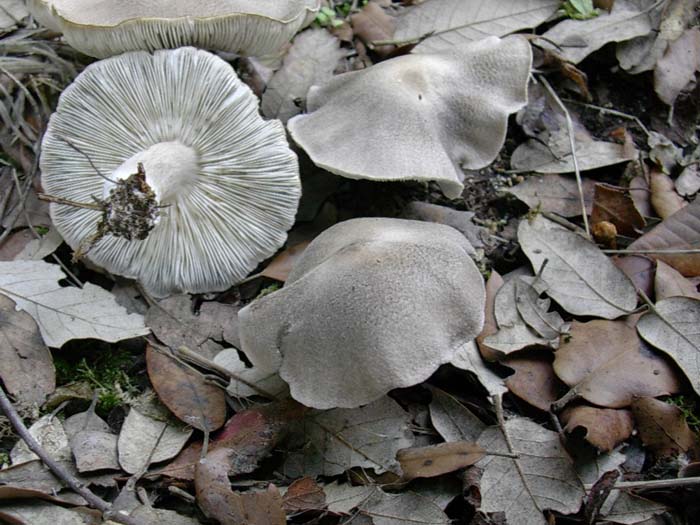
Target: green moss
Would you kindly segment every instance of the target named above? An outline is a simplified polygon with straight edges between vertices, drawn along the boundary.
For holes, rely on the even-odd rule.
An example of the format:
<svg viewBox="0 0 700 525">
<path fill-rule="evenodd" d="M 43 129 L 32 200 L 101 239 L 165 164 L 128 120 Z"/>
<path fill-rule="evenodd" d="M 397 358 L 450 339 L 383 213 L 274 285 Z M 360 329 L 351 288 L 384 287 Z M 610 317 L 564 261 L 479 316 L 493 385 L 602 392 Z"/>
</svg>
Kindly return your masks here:
<svg viewBox="0 0 700 525">
<path fill-rule="evenodd" d="M 666 402 L 679 408 L 686 422 L 692 431 L 697 433 L 700 432 L 700 418 L 698 414 L 698 407 L 695 400 L 691 397 L 680 395 L 672 396 L 666 399 Z"/>
<path fill-rule="evenodd" d="M 103 351 L 96 355 L 94 359 L 89 360 L 84 357 L 77 361 L 73 362 L 61 357 L 55 359 L 57 379 L 59 385 L 77 381 L 83 381 L 88 383 L 98 390 L 98 402 L 97 407 L 99 412 L 106 413 L 115 408 L 122 405 L 138 391 L 130 379 L 128 372 L 133 363 L 133 357 L 126 351 L 116 348 Z"/>
</svg>

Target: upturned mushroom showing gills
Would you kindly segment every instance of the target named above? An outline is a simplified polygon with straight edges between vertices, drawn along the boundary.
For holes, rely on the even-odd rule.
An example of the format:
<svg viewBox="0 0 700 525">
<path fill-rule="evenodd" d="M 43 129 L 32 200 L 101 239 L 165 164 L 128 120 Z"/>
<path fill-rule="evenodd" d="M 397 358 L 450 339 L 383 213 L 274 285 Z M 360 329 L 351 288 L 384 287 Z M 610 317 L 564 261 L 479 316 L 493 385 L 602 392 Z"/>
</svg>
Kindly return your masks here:
<svg viewBox="0 0 700 525">
<path fill-rule="evenodd" d="M 61 30 L 70 46 L 88 55 L 103 58 L 134 50 L 152 50 L 192 45 L 200 48 L 237 53 L 244 55 L 262 55 L 277 51 L 302 28 L 312 22 L 321 0 L 200 0 L 196 2 L 185 0 L 45 0 L 30 0 L 28 6 L 38 20 L 52 28 Z"/>
<path fill-rule="evenodd" d="M 223 290 L 245 277 L 258 263 L 273 254 L 286 241 L 286 232 L 292 225 L 301 192 L 296 155 L 289 148 L 281 122 L 263 120 L 258 113 L 258 101 L 247 86 L 240 81 L 229 64 L 210 53 L 192 48 L 128 53 L 89 65 L 62 94 L 42 142 L 41 166 L 43 187 L 48 194 L 75 203 L 109 203 L 102 211 L 52 202 L 51 219 L 67 243 L 75 250 L 82 250 L 91 262 L 113 273 L 137 279 L 156 297 L 179 292 L 196 293 Z M 132 184 L 132 197 L 139 197 L 143 210 L 118 193 L 129 186 L 119 182 Z M 129 224 L 129 217 L 152 218 L 151 224 Z M 115 234 L 95 235 L 104 227 Z M 146 184 L 140 184 L 137 175 L 144 172 Z"/>
<path fill-rule="evenodd" d="M 463 189 L 463 168 L 474 169 L 482 168 L 494 160 L 505 140 L 508 115 L 522 108 L 526 103 L 532 56 L 530 45 L 523 37 L 514 36 L 503 39 L 490 37 L 437 54 L 406 55 L 385 61 L 364 70 L 338 75 L 322 86 L 310 88 L 307 98 L 308 114 L 296 116 L 287 123 L 293 138 L 306 152 L 315 164 L 335 174 L 350 178 L 383 181 L 418 180 L 436 180 L 447 197 L 457 198 Z"/>
<path fill-rule="evenodd" d="M 283 289 L 254 301 L 239 312 L 239 326 L 242 349 L 259 371 L 277 371 L 290 386 L 291 396 L 307 406 L 324 409 L 339 407 L 351 408 L 372 402 L 394 388 L 415 385 L 427 379 L 440 365 L 451 361 L 460 347 L 474 338 L 482 328 L 485 297 L 483 279 L 471 258 L 472 246 L 457 230 L 440 224 L 385 218 L 361 218 L 340 223 L 330 228 L 313 240 L 293 269 Z"/>
</svg>

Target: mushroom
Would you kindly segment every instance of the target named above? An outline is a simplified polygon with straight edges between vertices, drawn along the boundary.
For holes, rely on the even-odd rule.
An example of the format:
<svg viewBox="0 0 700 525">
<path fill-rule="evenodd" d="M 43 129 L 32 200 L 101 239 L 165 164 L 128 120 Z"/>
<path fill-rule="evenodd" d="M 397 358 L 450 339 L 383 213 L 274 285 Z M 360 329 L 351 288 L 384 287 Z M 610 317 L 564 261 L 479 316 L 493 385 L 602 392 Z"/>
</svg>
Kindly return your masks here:
<svg viewBox="0 0 700 525">
<path fill-rule="evenodd" d="M 152 50 L 192 45 L 197 47 L 246 55 L 263 55 L 279 50 L 299 30 L 311 22 L 319 8 L 320 0 L 204 0 L 197 2 L 182 0 L 132 0 L 116 2 L 108 0 L 29 0 L 30 10 L 39 21 L 54 29 L 60 29 L 71 46 L 88 55 L 101 58 L 135 50 Z"/>
<path fill-rule="evenodd" d="M 308 114 L 294 117 L 287 124 L 292 137 L 309 155 L 315 164 L 335 174 L 350 178 L 384 181 L 413 180 L 436 180 L 449 198 L 458 197 L 463 189 L 463 168 L 478 169 L 493 161 L 504 143 L 508 115 L 525 106 L 532 58 L 530 45 L 523 37 L 514 36 L 503 39 L 491 37 L 438 54 L 406 55 L 382 62 L 367 69 L 338 75 L 321 87 L 312 87 L 307 96 Z"/>
<path fill-rule="evenodd" d="M 336 224 L 314 239 L 295 266 L 283 289 L 254 301 L 239 312 L 239 326 L 242 349 L 259 371 L 277 371 L 290 386 L 291 396 L 307 406 L 324 409 L 339 407 L 351 408 L 372 402 L 394 388 L 414 385 L 428 378 L 440 365 L 452 361 L 458 349 L 478 335 L 483 323 L 485 298 L 483 279 L 470 257 L 474 249 L 456 229 L 438 224 L 387 218 L 359 218 Z"/>
<path fill-rule="evenodd" d="M 143 240 L 106 235 L 91 245 L 86 258 L 110 272 L 138 279 L 152 295 L 163 296 L 177 292 L 205 292 L 223 290 L 246 276 L 259 262 L 271 255 L 283 244 L 294 219 L 300 193 L 297 158 L 288 145 L 283 127 L 279 121 L 265 121 L 259 116 L 257 100 L 248 87 L 239 80 L 229 64 L 212 54 L 192 47 L 153 52 L 133 52 L 90 64 L 62 94 L 43 139 L 41 159 L 42 185 L 49 195 L 85 204 L 109 195 L 116 183 L 143 171 L 148 188 L 155 194 L 158 217 Z M 96 233 L 101 212 L 53 202 L 51 206 L 51 219 L 67 243 L 76 250 Z"/>
</svg>

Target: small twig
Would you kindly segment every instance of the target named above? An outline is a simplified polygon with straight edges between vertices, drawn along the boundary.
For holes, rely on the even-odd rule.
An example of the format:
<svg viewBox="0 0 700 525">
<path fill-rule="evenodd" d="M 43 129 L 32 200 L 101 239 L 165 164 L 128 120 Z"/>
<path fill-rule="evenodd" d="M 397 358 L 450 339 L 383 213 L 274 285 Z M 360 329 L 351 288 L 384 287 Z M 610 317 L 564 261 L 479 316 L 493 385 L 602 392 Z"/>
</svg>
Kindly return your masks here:
<svg viewBox="0 0 700 525">
<path fill-rule="evenodd" d="M 145 525 L 140 521 L 120 512 L 111 512 L 112 505 L 95 494 L 76 478 L 62 465 L 50 456 L 41 446 L 31 434 L 16 411 L 6 394 L 4 388 L 0 388 L 0 407 L 16 432 L 23 440 L 31 451 L 35 453 L 51 471 L 55 475 L 64 482 L 74 491 L 84 498 L 90 506 L 102 512 L 104 517 L 125 525 Z"/>
<path fill-rule="evenodd" d="M 657 480 L 619 482 L 615 484 L 613 488 L 621 490 L 642 489 L 661 489 L 679 487 L 692 486 L 700 484 L 700 477 L 689 477 L 685 478 Z M 593 484 L 585 484 L 584 486 L 586 490 L 590 490 L 593 488 Z"/>
<path fill-rule="evenodd" d="M 600 112 L 609 114 L 631 120 L 636 123 L 639 128 L 648 136 L 651 134 L 647 127 L 644 125 L 638 117 L 619 111 L 571 99 L 567 98 L 562 98 L 562 101 L 582 106 L 587 108 L 596 110 Z"/>
<path fill-rule="evenodd" d="M 91 203 L 86 203 L 74 201 L 55 196 L 42 193 L 38 193 L 37 196 L 40 200 L 53 203 L 71 206 L 77 208 L 101 211 L 104 209 L 97 204 Z"/>
<path fill-rule="evenodd" d="M 585 236 L 586 232 L 582 228 L 555 214 L 550 212 L 544 211 L 538 211 L 542 216 L 575 233 Z"/>
<path fill-rule="evenodd" d="M 590 238 L 590 232 L 583 189 L 582 180 L 576 152 L 575 135 L 572 119 L 568 110 L 544 76 L 538 76 L 539 79 L 545 88 L 552 97 L 563 113 L 566 121 L 571 151 L 573 165 L 576 178 L 585 231 L 588 238 Z"/>
<path fill-rule="evenodd" d="M 639 250 L 621 249 L 602 249 L 602 253 L 615 254 L 637 255 L 654 254 L 700 254 L 700 249 L 643 249 Z"/>
<path fill-rule="evenodd" d="M 170 493 L 188 503 L 193 503 L 196 501 L 196 497 L 187 492 L 174 485 L 169 485 L 168 490 Z"/>
</svg>

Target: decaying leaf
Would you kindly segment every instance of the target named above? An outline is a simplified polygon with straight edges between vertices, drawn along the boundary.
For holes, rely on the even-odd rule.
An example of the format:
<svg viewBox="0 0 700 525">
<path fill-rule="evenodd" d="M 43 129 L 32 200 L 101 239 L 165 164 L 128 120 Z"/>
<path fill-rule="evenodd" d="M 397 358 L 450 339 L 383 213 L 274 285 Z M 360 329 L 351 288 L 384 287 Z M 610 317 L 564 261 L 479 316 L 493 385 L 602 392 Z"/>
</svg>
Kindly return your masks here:
<svg viewBox="0 0 700 525">
<path fill-rule="evenodd" d="M 523 277 L 516 278 L 515 285 L 515 297 L 517 310 L 524 322 L 541 337 L 551 342 L 553 348 L 558 348 L 558 341 L 560 336 L 568 332 L 569 324 L 564 321 L 558 312 L 549 310 L 551 302 L 549 298 L 541 297 L 538 288 L 541 284 L 538 277 Z M 541 288 L 547 289 L 546 285 Z"/>
<path fill-rule="evenodd" d="M 400 464 L 403 480 L 411 480 L 417 478 L 427 478 L 439 476 L 474 464 L 485 455 L 485 451 L 476 443 L 465 441 L 456 441 L 458 442 L 444 443 L 423 447 L 417 447 L 402 449 L 397 452 L 397 459 Z"/>
<path fill-rule="evenodd" d="M 495 314 L 495 305 L 497 294 L 505 282 L 499 273 L 493 270 L 486 283 L 485 287 L 486 295 L 484 323 L 482 330 L 476 338 L 476 343 L 478 347 L 479 356 L 488 361 L 496 361 L 502 357 L 502 353 L 494 349 L 489 348 L 484 342 L 485 338 L 494 334 L 498 331 L 498 325 Z"/>
<path fill-rule="evenodd" d="M 574 322 L 567 341 L 563 342 L 555 357 L 554 369 L 558 377 L 573 389 L 577 395 L 596 405 L 611 408 L 621 408 L 629 405 L 635 397 L 666 395 L 677 392 L 680 387 L 675 371 L 660 357 L 647 350 L 637 336 L 634 328 L 621 321 L 594 320 L 586 323 Z"/>
<path fill-rule="evenodd" d="M 559 435 L 523 418 L 514 418 L 506 421 L 504 430 L 509 437 L 512 450 L 508 446 L 501 430 L 497 426 L 485 429 L 477 443 L 487 451 L 518 454 L 518 459 L 496 456 L 486 456 L 476 465 L 484 470 L 481 482 L 481 512 L 504 512 L 509 523 L 524 525 L 547 525 L 543 511 L 549 509 L 566 514 L 576 513 L 585 494 L 571 459 L 561 444 Z"/>
<path fill-rule="evenodd" d="M 650 175 L 651 204 L 658 215 L 663 219 L 668 218 L 682 208 L 688 204 L 675 190 L 675 186 L 673 181 L 668 175 L 657 169 L 652 169 Z"/>
<path fill-rule="evenodd" d="M 659 250 L 666 251 L 700 249 L 700 199 L 697 199 L 663 221 L 651 230 L 636 240 L 629 246 L 629 250 Z M 651 258 L 664 261 L 686 277 L 700 276 L 700 253 L 650 253 L 646 256 Z"/>
<path fill-rule="evenodd" d="M 397 403 L 386 396 L 364 407 L 355 409 L 337 409 L 321 412 L 312 413 L 292 428 L 288 446 L 290 450 L 284 466 L 284 473 L 290 477 L 298 477 L 302 475 L 337 475 L 354 466 L 358 466 L 373 469 L 379 473 L 397 469 L 395 457 L 398 450 L 412 446 L 412 436 L 408 428 L 410 417 Z"/>
<path fill-rule="evenodd" d="M 630 256 L 616 257 L 612 259 L 614 264 L 630 279 L 636 289 L 641 290 L 648 296 L 652 296 L 654 283 L 654 269 L 655 265 L 653 260 L 645 256 L 639 255 L 628 255 Z"/>
<path fill-rule="evenodd" d="M 117 442 L 119 437 L 112 433 L 109 425 L 96 414 L 92 404 L 88 411 L 75 414 L 66 419 L 64 426 L 75 461 L 77 470 L 82 473 L 96 471 L 105 469 L 110 470 L 120 470 Z"/>
<path fill-rule="evenodd" d="M 564 386 L 554 373 L 552 366 L 551 352 L 547 354 L 527 351 L 507 356 L 501 363 L 514 370 L 514 374 L 506 378 L 505 382 L 511 392 L 535 407 L 546 412 L 550 410 L 550 405 L 560 397 Z"/>
<path fill-rule="evenodd" d="M 692 164 L 685 167 L 681 173 L 675 181 L 675 188 L 679 195 L 689 197 L 695 195 L 700 189 L 700 171 L 697 164 Z"/>
<path fill-rule="evenodd" d="M 70 461 L 72 458 L 68 439 L 62 423 L 59 419 L 51 414 L 48 414 L 41 417 L 29 427 L 29 432 L 49 455 L 58 461 Z M 11 450 L 10 455 L 13 465 L 16 465 L 38 459 L 38 456 L 32 452 L 23 440 L 19 440 Z"/>
<path fill-rule="evenodd" d="M 583 405 L 568 407 L 562 412 L 561 417 L 565 432 L 571 433 L 580 427 L 585 429 L 584 439 L 599 450 L 605 452 L 611 452 L 617 445 L 630 437 L 634 429 L 634 421 L 630 410 L 616 409 L 606 409 Z"/>
<path fill-rule="evenodd" d="M 645 226 L 645 221 L 643 217 L 637 209 L 631 196 L 623 190 L 618 188 L 603 184 L 595 184 L 595 193 L 591 217 L 591 223 L 595 224 L 604 221 L 608 221 L 615 225 L 618 232 L 623 235 L 630 236 L 634 236 L 642 232 L 638 231 Z"/>
<path fill-rule="evenodd" d="M 555 50 L 560 53 L 568 60 L 576 64 L 593 52 L 610 42 L 619 42 L 646 35 L 653 29 L 647 7 L 654 2 L 647 1 L 639 3 L 632 0 L 616 0 L 611 13 L 603 12 L 598 16 L 584 20 L 564 20 L 543 34 L 543 47 Z M 546 43 L 548 41 L 557 44 L 560 48 L 554 48 L 553 44 Z"/>
<path fill-rule="evenodd" d="M 655 297 L 657 301 L 671 297 L 678 296 L 682 296 L 700 300 L 700 294 L 697 289 L 697 285 L 692 282 L 683 276 L 679 272 L 660 260 L 656 261 L 656 268 L 654 285 L 655 291 Z"/>
<path fill-rule="evenodd" d="M 235 348 L 231 348 L 223 350 L 215 356 L 213 362 L 225 368 L 230 372 L 234 374 L 245 382 L 231 378 L 230 382 L 226 390 L 229 395 L 235 398 L 240 398 L 263 395 L 272 399 L 279 399 L 284 397 L 288 392 L 288 385 L 282 380 L 277 372 L 264 372 L 256 367 L 247 367 Z M 251 384 L 258 388 L 251 388 Z"/>
<path fill-rule="evenodd" d="M 493 371 L 487 367 L 481 354 L 475 343 L 472 341 L 459 348 L 454 358 L 450 363 L 457 368 L 471 372 L 475 375 L 481 384 L 491 396 L 505 393 L 507 389 L 504 384 L 503 379 Z"/>
<path fill-rule="evenodd" d="M 303 241 L 289 247 L 274 257 L 270 263 L 265 268 L 260 275 L 283 282 L 286 281 L 296 261 L 299 260 L 310 241 Z"/>
<path fill-rule="evenodd" d="M 111 342 L 148 334 L 149 330 L 144 325 L 143 316 L 136 314 L 127 314 L 125 309 L 117 304 L 113 296 L 106 290 L 87 282 L 82 289 L 71 287 L 62 287 L 57 283 L 67 277 L 59 266 L 39 261 L 14 261 L 12 262 L 0 262 L 0 293 L 9 297 L 17 304 L 17 308 L 25 311 L 33 317 L 38 325 L 45 343 L 48 347 L 60 347 L 70 339 L 93 338 Z"/>
<path fill-rule="evenodd" d="M 524 181 L 506 191 L 525 203 L 532 209 L 540 209 L 567 217 L 581 216 L 582 211 L 578 189 L 576 181 L 573 177 L 556 174 L 547 174 L 549 175 L 531 176 L 526 177 Z M 595 181 L 585 178 L 583 182 L 584 197 L 587 212 L 590 213 L 594 195 Z"/>
<path fill-rule="evenodd" d="M 308 90 L 313 85 L 318 85 L 330 79 L 336 66 L 345 53 L 339 46 L 339 40 L 324 29 L 319 28 L 302 32 L 295 38 L 284 59 L 282 67 L 272 76 L 262 97 L 261 108 L 264 115 L 268 118 L 276 118 L 286 123 L 289 118 L 302 112 Z"/>
<path fill-rule="evenodd" d="M 483 248 L 488 238 L 489 234 L 487 229 L 476 224 L 471 220 L 475 217 L 475 212 L 456 210 L 446 206 L 442 206 L 425 202 L 413 201 L 407 205 L 403 213 L 403 217 L 410 219 L 443 224 L 450 226 L 461 232 L 475 249 Z"/>
<path fill-rule="evenodd" d="M 371 494 L 367 500 L 361 503 L 358 507 L 362 514 L 370 517 L 373 525 L 404 525 L 408 523 L 439 525 L 447 525 L 451 522 L 441 508 L 430 499 L 411 492 L 392 494 L 385 492 L 377 488 Z"/>
<path fill-rule="evenodd" d="M 700 69 L 700 30 L 695 27 L 685 31 L 679 38 L 669 44 L 664 54 L 657 62 L 654 74 L 654 89 L 661 100 L 667 104 L 672 106 L 679 93 L 695 79 L 695 72 Z"/>
<path fill-rule="evenodd" d="M 131 408 L 123 424 L 118 440 L 119 461 L 122 468 L 127 472 L 131 474 L 145 470 L 151 463 L 155 463 L 169 459 L 177 455 L 183 447 L 192 433 L 192 428 L 179 428 L 166 422 L 160 421 L 142 414 L 134 408 Z"/>
<path fill-rule="evenodd" d="M 697 435 L 690 429 L 680 408 L 665 402 L 649 397 L 643 397 L 633 401 L 631 408 L 635 418 L 639 435 L 644 445 L 650 449 L 657 458 L 682 454 L 688 454 L 696 459 L 700 450 L 700 442 Z"/>
<path fill-rule="evenodd" d="M 428 0 L 405 12 L 398 20 L 395 39 L 402 41 L 419 40 L 423 37 L 429 36 L 415 47 L 415 52 L 438 52 L 450 48 L 455 45 L 482 39 L 487 35 L 502 36 L 519 30 L 537 26 L 556 12 L 560 3 L 550 0 L 511 0 L 507 2 L 493 2 L 486 0 Z"/>
<path fill-rule="evenodd" d="M 574 233 L 564 229 L 541 217 L 537 217 L 532 221 L 522 220 L 518 230 L 518 237 L 521 247 L 532 264 L 536 273 L 541 272 L 541 279 L 548 285 L 546 293 L 568 312 L 577 315 L 590 315 L 612 319 L 630 312 L 636 307 L 637 300 L 635 288 L 627 278 L 593 243 Z"/>
<path fill-rule="evenodd" d="M 487 426 L 467 408 L 451 395 L 437 388 L 431 388 L 432 400 L 429 406 L 431 422 L 437 431 L 443 439 L 448 442 L 469 441 L 475 441 Z"/>
<path fill-rule="evenodd" d="M 700 392 L 700 300 L 684 297 L 672 297 L 657 302 L 653 312 L 649 312 L 640 319 L 637 328 L 640 335 L 650 344 L 671 356 L 687 376 L 696 392 Z"/>
<path fill-rule="evenodd" d="M 27 407 L 33 404 L 42 405 L 46 397 L 54 391 L 56 383 L 54 366 L 52 357 L 44 343 L 39 332 L 37 324 L 28 313 L 15 311 L 15 303 L 7 297 L 0 295 L 0 374 L 5 388 L 14 398 L 17 403 Z"/>
<path fill-rule="evenodd" d="M 17 503 L 0 508 L 0 521 L 14 525 L 98 525 L 102 522 L 100 512 L 86 507 L 72 508 L 65 508 L 45 502 L 30 502 L 26 503 Z"/>
<path fill-rule="evenodd" d="M 153 387 L 162 403 L 166 405 L 181 421 L 197 429 L 210 431 L 218 429 L 224 424 L 226 417 L 226 404 L 224 391 L 217 386 L 207 382 L 201 373 L 193 370 L 186 365 L 176 360 L 174 356 L 167 354 L 168 349 L 160 350 L 148 345 L 146 351 L 146 361 L 149 378 Z"/>
<path fill-rule="evenodd" d="M 326 496 L 322 487 L 315 482 L 313 478 L 305 477 L 296 480 L 289 486 L 283 497 L 283 504 L 284 508 L 288 513 L 301 512 L 312 510 L 323 510 L 326 506 Z"/>
<path fill-rule="evenodd" d="M 359 37 L 364 43 L 372 47 L 373 51 L 381 57 L 386 57 L 395 49 L 395 45 L 373 45 L 373 41 L 391 40 L 394 34 L 396 22 L 394 18 L 387 13 L 377 2 L 368 2 L 359 13 L 354 14 L 350 17 L 353 30 L 355 35 Z"/>
<path fill-rule="evenodd" d="M 482 342 L 490 349 L 506 355 L 526 347 L 536 345 L 549 346 L 551 342 L 541 337 L 530 327 L 524 321 L 518 310 L 517 303 L 517 293 L 516 284 L 521 275 L 526 271 L 516 271 L 506 276 L 505 283 L 499 288 L 495 299 L 494 312 L 498 327 L 497 332 L 484 338 Z"/>
</svg>

